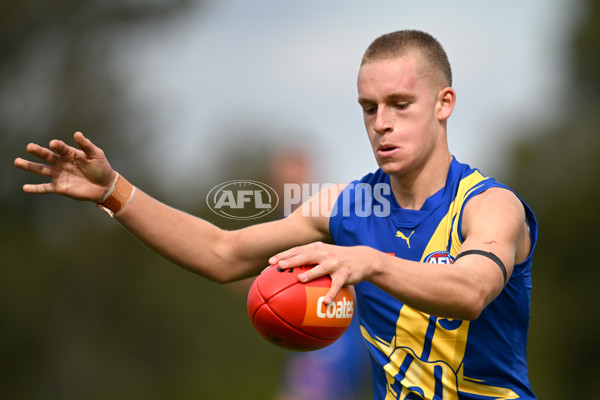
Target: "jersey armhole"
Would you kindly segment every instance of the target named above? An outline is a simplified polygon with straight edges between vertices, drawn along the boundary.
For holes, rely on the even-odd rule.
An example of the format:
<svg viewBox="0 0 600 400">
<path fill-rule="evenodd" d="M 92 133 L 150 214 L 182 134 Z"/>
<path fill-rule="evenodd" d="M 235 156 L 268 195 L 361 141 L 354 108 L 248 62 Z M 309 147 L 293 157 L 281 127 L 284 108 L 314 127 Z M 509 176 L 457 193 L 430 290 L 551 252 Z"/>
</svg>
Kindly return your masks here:
<svg viewBox="0 0 600 400">
<path fill-rule="evenodd" d="M 494 184 L 488 185 L 482 185 L 468 193 L 464 200 L 462 205 L 458 216 L 457 229 L 457 234 L 462 244 L 465 239 L 462 233 L 462 223 L 463 219 L 464 209 L 469 201 L 474 197 L 492 188 L 500 188 L 505 189 L 509 191 L 514 194 L 512 190 L 506 186 L 498 183 Z"/>
<path fill-rule="evenodd" d="M 340 191 L 333 208 L 332 213 L 329 218 L 329 234 L 333 243 L 338 243 L 338 239 L 342 228 L 342 219 L 344 215 L 344 207 L 348 207 L 349 205 L 344 204 L 344 198 L 352 199 L 352 196 L 344 196 L 344 192 L 351 190 L 355 185 L 358 181 L 356 180 L 349 183 Z"/>
<path fill-rule="evenodd" d="M 527 257 L 524 261 L 514 266 L 515 269 L 530 262 L 537 243 L 538 228 L 537 227 L 537 221 L 533 212 L 527 204 L 513 191 L 507 186 L 500 184 L 494 184 L 496 185 L 483 186 L 475 190 L 467 195 L 462 205 L 458 216 L 457 231 L 456 233 L 461 242 L 464 242 L 464 237 L 462 233 L 462 221 L 464 209 L 469 200 L 475 196 L 482 193 L 491 188 L 500 188 L 508 190 L 516 196 L 524 207 L 526 222 L 529 228 L 529 232 L 531 241 L 531 248 Z"/>
</svg>

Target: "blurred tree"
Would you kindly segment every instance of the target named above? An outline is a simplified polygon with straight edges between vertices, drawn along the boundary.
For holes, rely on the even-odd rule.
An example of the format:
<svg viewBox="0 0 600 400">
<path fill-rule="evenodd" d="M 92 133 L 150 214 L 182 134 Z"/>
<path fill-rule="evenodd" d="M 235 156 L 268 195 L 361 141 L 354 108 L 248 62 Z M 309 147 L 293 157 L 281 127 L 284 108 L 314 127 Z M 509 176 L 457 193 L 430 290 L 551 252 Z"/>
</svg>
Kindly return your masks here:
<svg viewBox="0 0 600 400">
<path fill-rule="evenodd" d="M 155 185 L 142 167 L 147 163 L 139 158 L 139 132 L 151 132 L 139 110 L 127 102 L 125 82 L 120 81 L 119 66 L 114 57 L 115 46 L 134 34 L 152 35 L 154 27 L 168 23 L 204 2 L 184 0 L 141 1 L 127 0 L 7 0 L 0 3 L 0 166 L 0 207 L 2 214 L 0 241 L 0 397 L 10 399 L 60 398 L 67 399 L 268 398 L 275 386 L 268 361 L 283 356 L 275 349 L 266 348 L 247 320 L 244 299 L 232 296 L 221 288 L 172 266 L 149 251 L 99 211 L 90 211 L 90 206 L 55 196 L 34 197 L 22 194 L 20 185 L 33 179 L 12 167 L 13 158 L 22 155 L 29 140 L 44 144 L 53 137 L 71 141 L 74 130 L 80 129 L 90 134 L 109 155 L 112 163 L 150 193 Z M 261 359 L 245 371 L 247 361 Z"/>
<path fill-rule="evenodd" d="M 138 129 L 142 123 L 140 115 L 131 115 L 131 105 L 127 103 L 122 83 L 118 79 L 117 67 L 114 63 L 114 47 L 122 39 L 151 24 L 164 23 L 191 6 L 189 0 L 170 0 L 147 2 L 123 0 L 107 2 L 100 0 L 7 0 L 0 3 L 0 119 L 2 164 L 23 151 L 26 141 L 39 141 L 43 143 L 52 138 L 70 139 L 74 129 L 83 129 L 98 136 L 106 136 L 102 143 L 116 160 L 131 160 L 132 139 L 122 134 L 119 141 L 111 141 L 134 117 Z M 1 170 L 4 183 L 16 181 L 14 171 Z"/>
<path fill-rule="evenodd" d="M 565 94 L 560 98 L 541 101 L 559 101 L 564 113 L 557 124 L 541 127 L 539 131 L 528 135 L 515 149 L 509 181 L 533 207 L 540 224 L 540 241 L 535 255 L 530 346 L 531 382 L 540 399 L 597 398 L 597 379 L 600 369 L 596 361 L 600 356 L 600 352 L 595 343 L 600 334 L 600 325 L 594 313 L 594 307 L 600 303 L 600 292 L 595 287 L 600 274 L 595 255 L 595 242 L 600 235 L 600 212 L 596 204 L 600 196 L 600 163 L 598 156 L 600 148 L 600 4 L 597 0 L 587 0 L 573 35 L 571 50 L 571 81 Z"/>
</svg>

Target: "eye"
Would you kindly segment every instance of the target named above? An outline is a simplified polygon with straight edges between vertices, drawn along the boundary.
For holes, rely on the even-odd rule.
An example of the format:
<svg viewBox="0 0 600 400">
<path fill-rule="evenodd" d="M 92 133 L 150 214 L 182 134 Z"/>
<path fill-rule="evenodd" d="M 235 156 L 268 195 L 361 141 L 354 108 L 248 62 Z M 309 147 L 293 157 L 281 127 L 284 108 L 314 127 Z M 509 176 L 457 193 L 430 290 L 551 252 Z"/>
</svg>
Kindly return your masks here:
<svg viewBox="0 0 600 400">
<path fill-rule="evenodd" d="M 368 115 L 372 115 L 376 114 L 377 110 L 377 106 L 375 105 L 363 105 L 362 108 L 363 108 L 363 112 Z"/>
<path fill-rule="evenodd" d="M 398 103 L 394 106 L 398 109 L 403 110 L 408 108 L 410 104 L 409 102 L 401 102 L 399 103 Z"/>
</svg>

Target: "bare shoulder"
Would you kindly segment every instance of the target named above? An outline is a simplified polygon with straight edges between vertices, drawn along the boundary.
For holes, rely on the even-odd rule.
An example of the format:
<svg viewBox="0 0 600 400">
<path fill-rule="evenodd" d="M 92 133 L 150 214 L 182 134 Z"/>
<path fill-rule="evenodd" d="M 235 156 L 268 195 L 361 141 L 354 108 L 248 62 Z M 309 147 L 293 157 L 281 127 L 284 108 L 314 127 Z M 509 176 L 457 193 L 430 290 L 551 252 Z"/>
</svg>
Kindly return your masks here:
<svg viewBox="0 0 600 400">
<path fill-rule="evenodd" d="M 525 219 L 525 211 L 521 200 L 511 191 L 505 188 L 499 187 L 495 187 L 486 190 L 472 198 L 465 207 L 465 213 L 473 212 L 488 211 L 492 212 L 495 214 L 501 213 L 516 214 L 521 218 Z"/>
</svg>

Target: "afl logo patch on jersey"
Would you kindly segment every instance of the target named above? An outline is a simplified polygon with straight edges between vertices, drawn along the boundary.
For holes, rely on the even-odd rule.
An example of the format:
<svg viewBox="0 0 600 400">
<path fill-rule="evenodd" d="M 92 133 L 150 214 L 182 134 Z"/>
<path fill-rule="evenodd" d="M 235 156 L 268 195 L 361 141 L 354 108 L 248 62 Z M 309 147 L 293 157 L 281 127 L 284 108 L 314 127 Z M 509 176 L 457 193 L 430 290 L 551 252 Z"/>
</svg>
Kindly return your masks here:
<svg viewBox="0 0 600 400">
<path fill-rule="evenodd" d="M 425 257 L 423 262 L 427 263 L 442 264 L 453 264 L 454 260 L 454 256 L 453 258 L 447 251 L 437 251 L 432 253 L 431 253 Z"/>
</svg>

